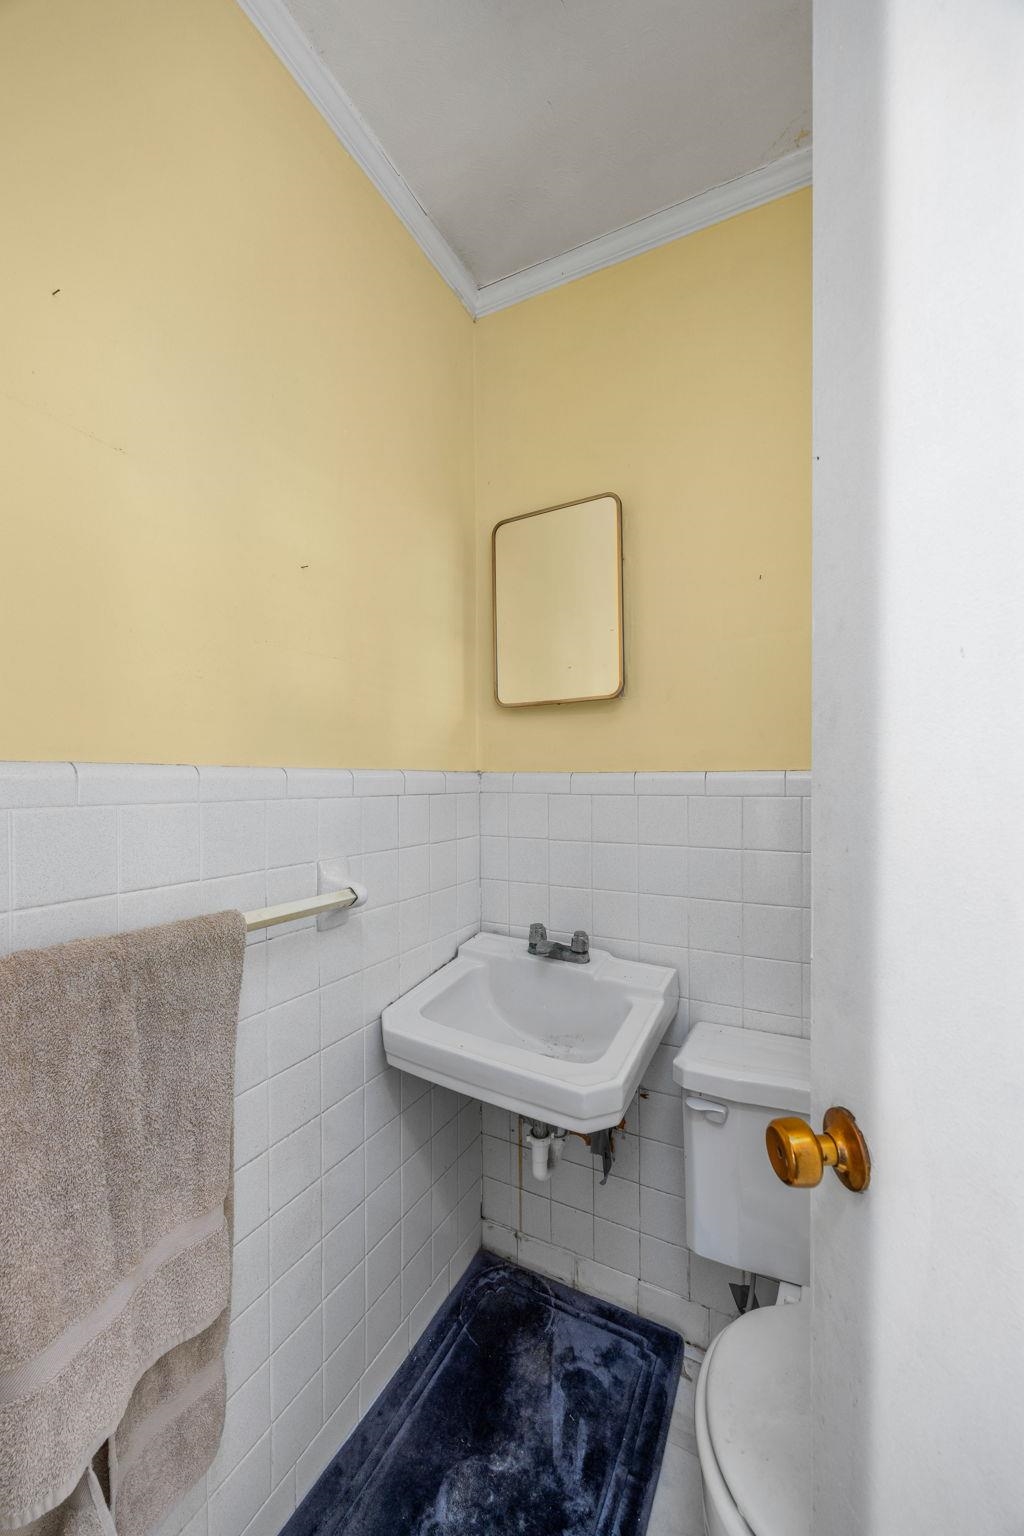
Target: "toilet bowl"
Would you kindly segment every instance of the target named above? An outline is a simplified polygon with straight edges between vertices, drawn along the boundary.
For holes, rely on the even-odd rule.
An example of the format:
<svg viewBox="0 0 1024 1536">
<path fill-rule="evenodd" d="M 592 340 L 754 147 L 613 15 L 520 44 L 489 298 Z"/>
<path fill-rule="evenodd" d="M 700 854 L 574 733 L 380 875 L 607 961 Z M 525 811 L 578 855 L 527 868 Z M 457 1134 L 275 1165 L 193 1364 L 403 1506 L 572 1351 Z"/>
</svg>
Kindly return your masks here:
<svg viewBox="0 0 1024 1536">
<path fill-rule="evenodd" d="M 706 1354 L 697 1384 L 695 1411 L 696 1436 L 702 1480 L 706 1536 L 811 1536 L 811 1487 L 809 1389 L 810 1367 L 809 1304 L 805 1297 L 799 1303 L 765 1308 L 741 1316 L 719 1334 Z"/>
</svg>

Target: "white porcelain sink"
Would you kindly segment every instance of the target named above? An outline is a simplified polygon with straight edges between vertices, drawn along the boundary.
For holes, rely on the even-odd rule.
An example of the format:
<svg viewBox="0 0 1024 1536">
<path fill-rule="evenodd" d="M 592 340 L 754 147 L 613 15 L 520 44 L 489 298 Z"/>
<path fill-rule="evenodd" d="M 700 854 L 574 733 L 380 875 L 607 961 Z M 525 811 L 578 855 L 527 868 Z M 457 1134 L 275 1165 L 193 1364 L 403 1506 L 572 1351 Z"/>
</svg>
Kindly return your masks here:
<svg viewBox="0 0 1024 1536">
<path fill-rule="evenodd" d="M 456 958 L 383 1011 L 383 1039 L 388 1062 L 399 1069 L 557 1127 L 586 1133 L 618 1125 L 678 1005 L 678 979 L 675 969 L 619 959 L 595 948 L 587 965 L 530 957 L 525 939 L 481 933 L 462 945 Z"/>
</svg>

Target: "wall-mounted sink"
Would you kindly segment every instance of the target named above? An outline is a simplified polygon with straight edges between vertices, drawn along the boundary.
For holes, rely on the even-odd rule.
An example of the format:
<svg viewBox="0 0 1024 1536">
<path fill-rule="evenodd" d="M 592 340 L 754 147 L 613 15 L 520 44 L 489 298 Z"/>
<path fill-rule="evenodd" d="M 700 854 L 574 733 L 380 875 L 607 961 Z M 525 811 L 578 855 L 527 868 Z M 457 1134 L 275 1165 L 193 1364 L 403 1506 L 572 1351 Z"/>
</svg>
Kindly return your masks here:
<svg viewBox="0 0 1024 1536">
<path fill-rule="evenodd" d="M 678 977 L 674 969 L 620 959 L 594 948 L 587 966 L 530 957 L 525 940 L 481 933 L 461 946 L 456 958 L 383 1011 L 383 1039 L 388 1062 L 399 1069 L 551 1125 L 587 1133 L 619 1124 L 678 1005 Z"/>
</svg>

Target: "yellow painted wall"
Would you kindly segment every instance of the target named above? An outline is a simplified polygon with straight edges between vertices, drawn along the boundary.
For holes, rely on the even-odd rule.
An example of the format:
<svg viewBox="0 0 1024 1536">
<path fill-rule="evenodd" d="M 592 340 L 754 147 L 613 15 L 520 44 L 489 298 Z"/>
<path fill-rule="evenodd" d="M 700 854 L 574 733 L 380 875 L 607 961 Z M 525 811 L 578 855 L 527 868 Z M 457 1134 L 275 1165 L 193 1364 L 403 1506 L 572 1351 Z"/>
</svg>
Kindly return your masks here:
<svg viewBox="0 0 1024 1536">
<path fill-rule="evenodd" d="M 232 0 L 3 0 L 0 24 L 0 758 L 471 767 L 475 763 L 472 321 Z"/>
<path fill-rule="evenodd" d="M 656 770 L 806 768 L 810 758 L 810 192 L 800 192 L 482 320 L 477 327 L 477 544 L 482 576 L 489 575 L 491 527 L 504 516 L 612 490 L 623 498 L 627 684 L 623 698 L 605 703 L 504 711 L 492 701 L 490 579 L 478 582 L 480 766 L 492 769 L 635 769 Z"/>
<path fill-rule="evenodd" d="M 532 768 L 733 768 L 807 765 L 809 753 L 809 194 L 798 194 L 482 321 L 477 328 L 232 0 L 3 0 L 0 20 L 0 758 Z M 491 698 L 489 531 L 500 517 L 610 489 L 625 505 L 627 694 L 607 704 L 501 712 Z"/>
</svg>

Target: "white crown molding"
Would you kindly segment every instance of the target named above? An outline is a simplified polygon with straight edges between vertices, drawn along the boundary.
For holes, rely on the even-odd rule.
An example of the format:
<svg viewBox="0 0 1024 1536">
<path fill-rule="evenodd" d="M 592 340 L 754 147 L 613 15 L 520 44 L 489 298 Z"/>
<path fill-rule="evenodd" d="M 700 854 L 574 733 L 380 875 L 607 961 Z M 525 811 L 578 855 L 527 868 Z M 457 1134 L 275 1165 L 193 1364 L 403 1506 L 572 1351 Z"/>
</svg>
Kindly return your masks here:
<svg viewBox="0 0 1024 1536">
<path fill-rule="evenodd" d="M 442 277 L 472 315 L 476 314 L 477 285 L 466 267 L 444 239 L 346 93 L 339 86 L 301 28 L 281 0 L 238 0 L 238 4 L 274 51 L 346 149 L 385 199 Z"/>
<path fill-rule="evenodd" d="M 812 183 L 811 149 L 799 150 L 770 164 L 507 277 L 480 287 L 430 218 L 344 90 L 340 87 L 282 0 L 236 0 L 340 141 L 408 230 L 438 272 L 474 318 L 480 318 L 734 216 Z"/>
<path fill-rule="evenodd" d="M 808 148 L 790 154 L 770 164 L 701 193 L 675 205 L 574 248 L 563 255 L 539 263 L 479 288 L 475 308 L 476 317 L 482 317 L 727 219 L 802 188 L 812 183 L 812 151 Z"/>
</svg>

